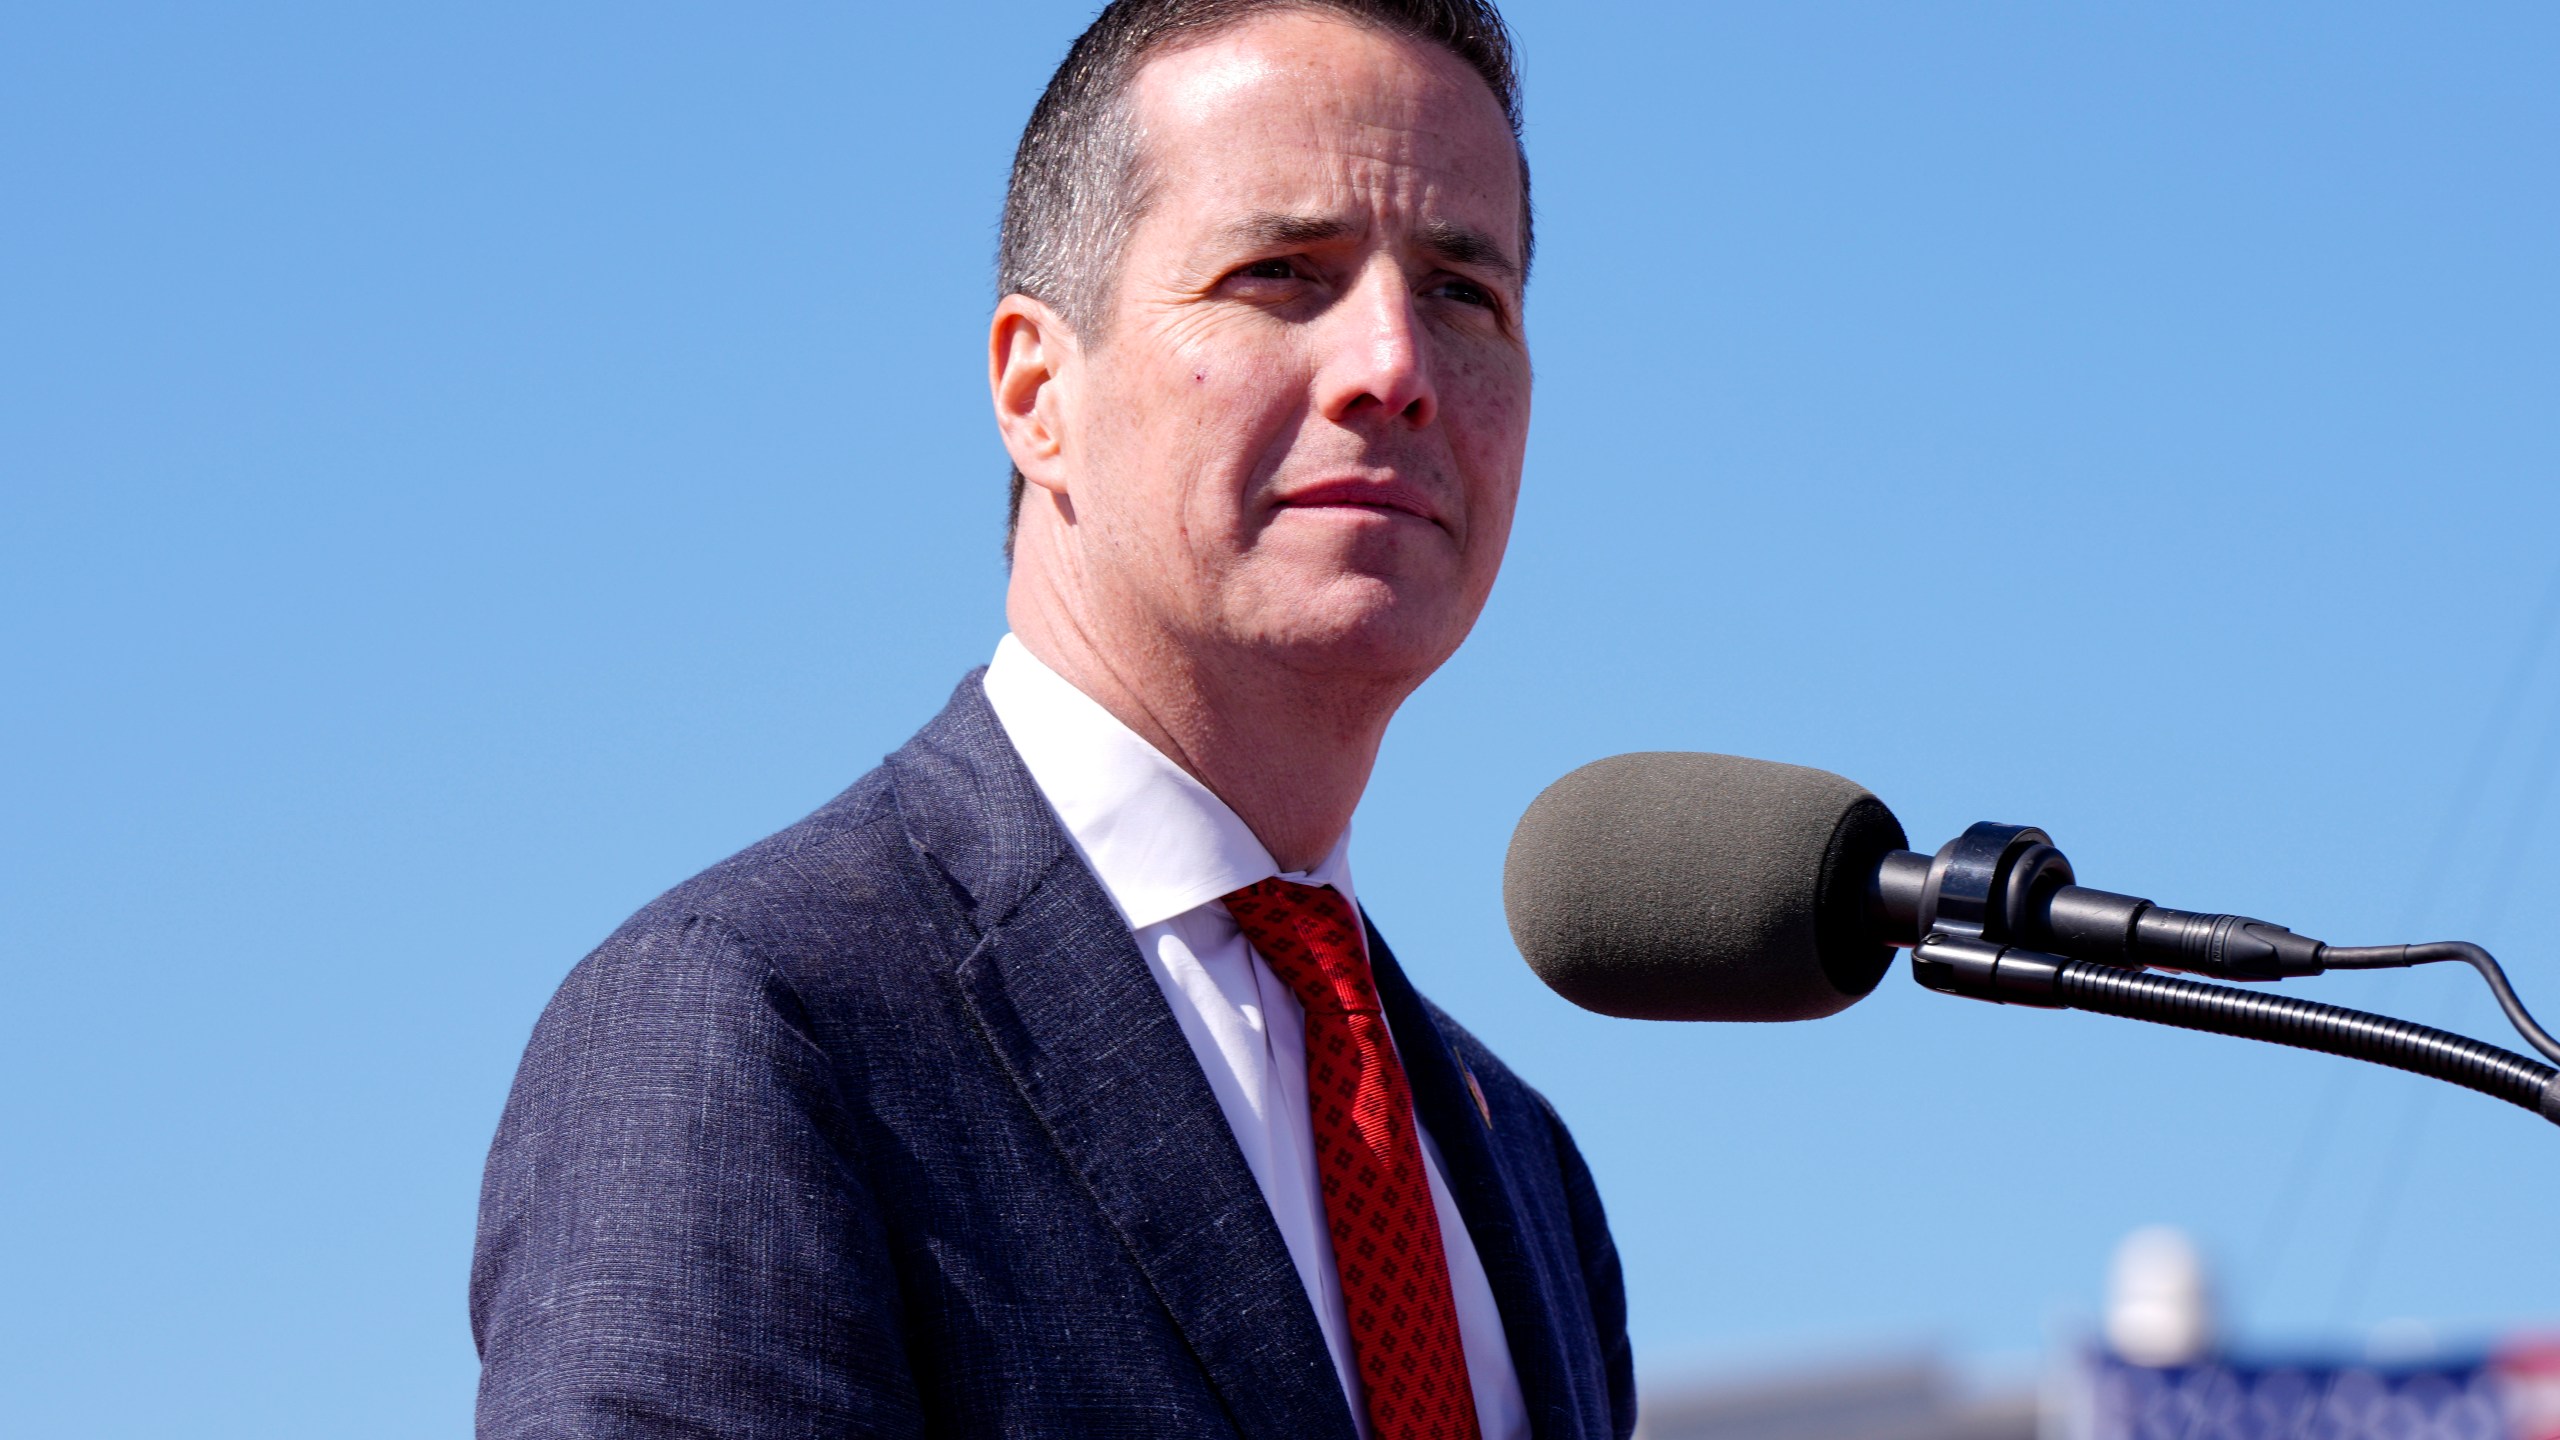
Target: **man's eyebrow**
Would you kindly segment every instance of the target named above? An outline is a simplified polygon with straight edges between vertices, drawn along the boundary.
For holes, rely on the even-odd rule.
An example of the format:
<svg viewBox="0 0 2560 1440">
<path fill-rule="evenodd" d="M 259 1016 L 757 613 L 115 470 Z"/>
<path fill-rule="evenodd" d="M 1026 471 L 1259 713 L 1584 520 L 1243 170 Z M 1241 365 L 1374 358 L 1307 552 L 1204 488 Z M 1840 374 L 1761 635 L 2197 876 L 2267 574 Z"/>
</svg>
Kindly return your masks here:
<svg viewBox="0 0 2560 1440">
<path fill-rule="evenodd" d="M 1505 276 L 1517 275 L 1519 268 L 1500 244 L 1481 232 L 1444 221 L 1426 221 L 1418 229 L 1418 240 L 1423 250 L 1445 261 L 1495 272 Z"/>
<path fill-rule="evenodd" d="M 1253 248 L 1327 243 L 1355 236 L 1360 227 L 1347 219 L 1277 212 L 1258 212 L 1236 222 L 1225 229 L 1230 242 Z M 1518 266 L 1499 243 L 1478 231 L 1446 221 L 1425 221 L 1416 229 L 1419 248 L 1438 259 L 1507 276 L 1518 274 Z"/>
<path fill-rule="evenodd" d="M 1357 226 L 1345 219 L 1274 212 L 1256 212 L 1227 227 L 1227 236 L 1237 244 L 1252 247 L 1316 244 L 1346 238 L 1356 233 Z"/>
</svg>

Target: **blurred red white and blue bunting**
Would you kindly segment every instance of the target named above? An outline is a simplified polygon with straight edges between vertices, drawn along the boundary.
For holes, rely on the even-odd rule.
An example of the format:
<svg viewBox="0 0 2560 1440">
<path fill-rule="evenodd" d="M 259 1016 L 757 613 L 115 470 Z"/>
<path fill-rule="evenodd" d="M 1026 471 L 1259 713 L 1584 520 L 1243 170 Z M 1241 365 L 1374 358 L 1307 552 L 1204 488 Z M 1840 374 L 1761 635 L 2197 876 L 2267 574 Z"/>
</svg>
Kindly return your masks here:
<svg viewBox="0 0 2560 1440">
<path fill-rule="evenodd" d="M 2503 1346 L 2488 1353 L 2410 1363 L 2264 1363 L 2217 1359 L 2167 1366 L 2144 1365 L 2101 1350 L 2089 1353 L 2082 1367 L 2081 1393 L 2065 1404 L 2069 1440 L 2560 1440 L 2560 1340 Z"/>
</svg>

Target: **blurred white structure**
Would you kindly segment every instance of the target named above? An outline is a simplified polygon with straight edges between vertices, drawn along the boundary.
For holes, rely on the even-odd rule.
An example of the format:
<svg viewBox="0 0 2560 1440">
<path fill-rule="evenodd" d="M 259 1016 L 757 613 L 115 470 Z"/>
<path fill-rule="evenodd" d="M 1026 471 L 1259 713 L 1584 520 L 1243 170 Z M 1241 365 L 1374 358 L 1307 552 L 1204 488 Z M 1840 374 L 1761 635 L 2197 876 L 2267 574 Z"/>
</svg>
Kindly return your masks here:
<svg viewBox="0 0 2560 1440">
<path fill-rule="evenodd" d="M 2110 1270 L 2104 1324 L 2105 1339 L 2116 1355 L 2142 1366 L 2164 1367 L 2192 1364 L 2212 1354 L 2217 1336 L 2212 1289 L 2201 1253 L 2185 1232 L 2169 1226 L 2150 1226 L 2132 1232 L 2118 1245 Z"/>
<path fill-rule="evenodd" d="M 1639 1384 L 1641 1416 L 1635 1440 L 2038 1440 L 2038 1397 L 2029 1390 L 1975 1391 L 1931 1354 L 1846 1360 L 1833 1365 L 1705 1382 Z"/>
</svg>

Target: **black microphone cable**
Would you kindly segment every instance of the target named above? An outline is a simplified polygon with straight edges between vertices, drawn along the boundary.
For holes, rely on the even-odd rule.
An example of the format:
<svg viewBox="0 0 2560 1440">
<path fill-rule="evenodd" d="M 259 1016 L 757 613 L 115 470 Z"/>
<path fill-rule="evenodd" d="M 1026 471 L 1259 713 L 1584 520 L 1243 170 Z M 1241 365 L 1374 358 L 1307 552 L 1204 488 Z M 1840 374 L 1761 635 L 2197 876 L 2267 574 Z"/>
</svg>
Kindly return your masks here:
<svg viewBox="0 0 2560 1440">
<path fill-rule="evenodd" d="M 2499 963 L 2484 948 L 2465 942 L 2436 942 L 2401 946 L 2365 947 L 2328 946 L 2321 951 L 2320 962 L 2328 969 L 2370 969 L 2403 968 L 2429 963 L 2457 961 L 2471 965 L 2485 980 L 2510 1023 L 2535 1050 L 2555 1062 L 2560 1062 L 2560 1043 L 2547 1033 L 2525 1008 Z"/>
</svg>

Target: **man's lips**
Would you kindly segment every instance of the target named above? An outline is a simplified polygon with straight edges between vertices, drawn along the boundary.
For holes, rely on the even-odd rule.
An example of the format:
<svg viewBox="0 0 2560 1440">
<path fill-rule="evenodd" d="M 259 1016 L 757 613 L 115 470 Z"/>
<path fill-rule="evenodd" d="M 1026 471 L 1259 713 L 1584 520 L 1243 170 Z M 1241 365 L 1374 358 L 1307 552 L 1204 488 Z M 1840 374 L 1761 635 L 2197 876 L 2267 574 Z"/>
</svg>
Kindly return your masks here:
<svg viewBox="0 0 2560 1440">
<path fill-rule="evenodd" d="M 1274 508 L 1320 508 L 1353 509 L 1403 514 L 1437 525 L 1443 524 L 1435 506 L 1417 490 L 1400 482 L 1347 479 L 1317 483 L 1277 496 Z"/>
</svg>

